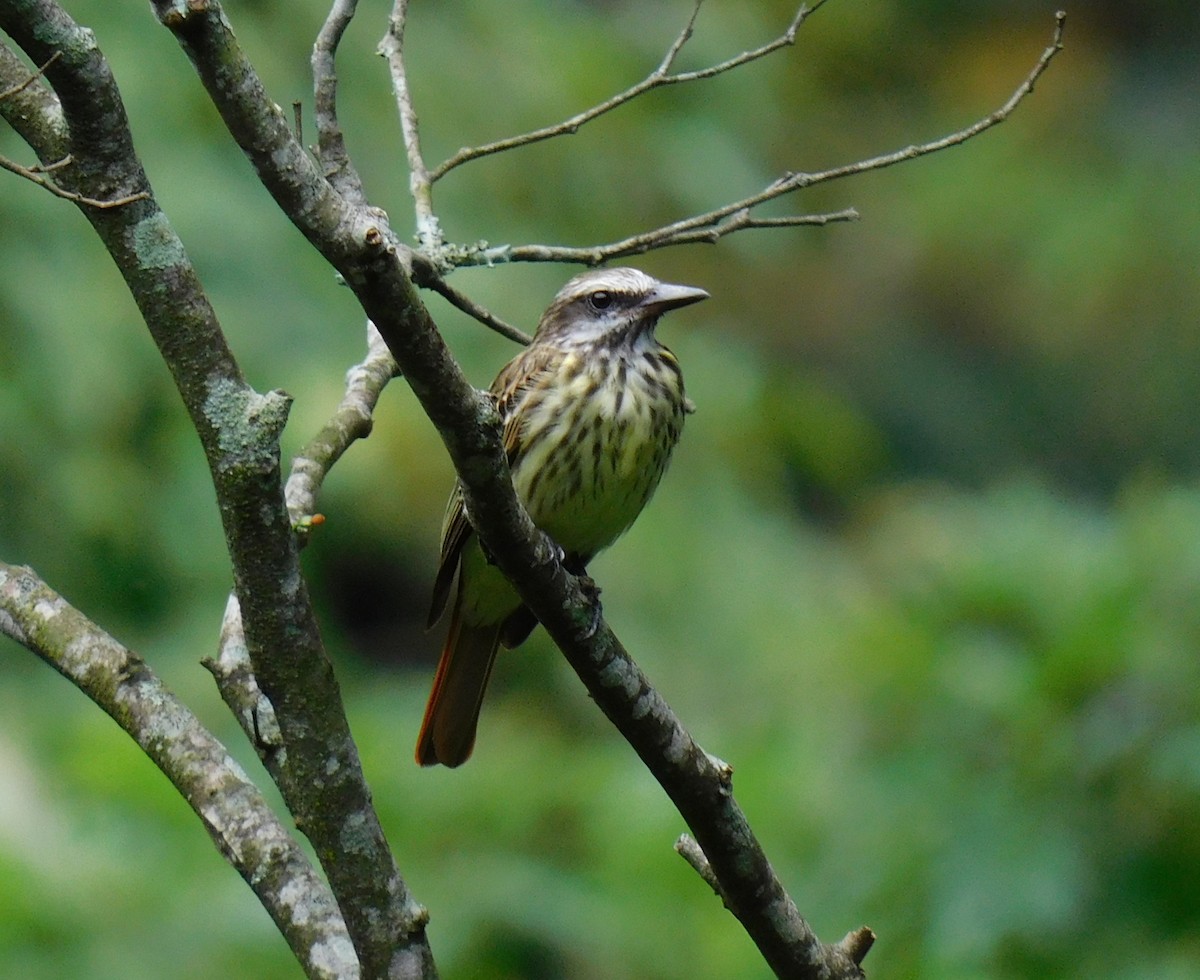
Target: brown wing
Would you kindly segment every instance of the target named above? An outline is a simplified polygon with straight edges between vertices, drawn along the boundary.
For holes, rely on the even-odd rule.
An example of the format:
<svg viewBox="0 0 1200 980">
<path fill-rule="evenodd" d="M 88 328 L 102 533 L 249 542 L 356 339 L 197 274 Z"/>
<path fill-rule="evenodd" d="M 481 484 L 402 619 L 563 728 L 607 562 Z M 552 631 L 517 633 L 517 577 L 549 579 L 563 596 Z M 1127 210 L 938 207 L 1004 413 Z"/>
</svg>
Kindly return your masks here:
<svg viewBox="0 0 1200 980">
<path fill-rule="evenodd" d="M 526 350 L 508 363 L 500 372 L 489 390 L 503 423 L 502 440 L 511 467 L 518 455 L 518 436 L 520 428 L 520 406 L 527 392 L 539 386 L 555 359 L 546 355 L 553 352 L 534 346 Z M 448 503 L 442 531 L 439 564 L 434 584 L 427 628 L 432 627 L 444 612 L 463 551 L 473 533 L 466 511 L 461 485 L 457 481 Z"/>
<path fill-rule="evenodd" d="M 535 344 L 507 364 L 490 387 L 503 423 L 502 439 L 510 467 L 514 466 L 521 454 L 520 432 L 524 419 L 523 412 L 527 399 L 532 395 L 540 401 L 539 393 L 555 375 L 555 370 L 564 355 L 564 351 L 551 346 Z"/>
<path fill-rule="evenodd" d="M 426 628 L 431 628 L 444 613 L 463 549 L 473 532 L 466 515 L 461 485 L 456 481 L 447 508 L 442 529 L 440 558 L 432 594 L 431 605 Z"/>
</svg>

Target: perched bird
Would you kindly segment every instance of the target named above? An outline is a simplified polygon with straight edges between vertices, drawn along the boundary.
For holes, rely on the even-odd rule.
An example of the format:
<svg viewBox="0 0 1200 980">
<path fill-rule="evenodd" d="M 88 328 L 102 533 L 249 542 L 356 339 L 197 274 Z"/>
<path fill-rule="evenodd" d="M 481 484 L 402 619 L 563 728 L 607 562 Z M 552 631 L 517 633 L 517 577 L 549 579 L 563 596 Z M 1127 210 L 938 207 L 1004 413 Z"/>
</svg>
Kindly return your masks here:
<svg viewBox="0 0 1200 980">
<path fill-rule="evenodd" d="M 534 523 L 559 545 L 568 568 L 581 575 L 589 561 L 630 527 L 657 487 L 691 406 L 685 395 L 681 371 L 675 356 L 655 338 L 654 329 L 662 314 L 709 297 L 703 289 L 663 283 L 633 268 L 590 270 L 568 281 L 542 316 L 532 343 L 503 368 L 489 389 L 499 411 L 514 487 Z M 441 617 L 458 573 L 450 624 L 419 736 L 415 757 L 420 765 L 460 766 L 471 754 L 484 693 L 499 644 L 512 648 L 525 640 L 537 621 L 482 550 L 465 513 L 462 491 L 457 484 L 448 504 L 429 621 L 430 627 Z"/>
</svg>

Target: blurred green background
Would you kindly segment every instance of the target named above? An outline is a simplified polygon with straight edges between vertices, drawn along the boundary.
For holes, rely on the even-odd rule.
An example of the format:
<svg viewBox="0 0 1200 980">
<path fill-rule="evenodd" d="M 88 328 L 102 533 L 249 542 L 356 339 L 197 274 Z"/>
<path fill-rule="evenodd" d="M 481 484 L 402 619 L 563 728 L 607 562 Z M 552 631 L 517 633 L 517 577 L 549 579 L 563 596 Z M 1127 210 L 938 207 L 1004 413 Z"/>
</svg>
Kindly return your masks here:
<svg viewBox="0 0 1200 980">
<path fill-rule="evenodd" d="M 739 799 L 800 908 L 828 941 L 866 922 L 881 936 L 866 963 L 873 978 L 1194 977 L 1200 974 L 1200 331 L 1200 79 L 1195 70 L 1200 8 L 1187 0 L 1070 5 L 1066 50 L 1012 120 L 966 147 L 780 202 L 774 214 L 858 206 L 858 224 L 756 233 L 641 259 L 652 274 L 708 287 L 714 299 L 663 324 L 699 408 L 657 498 L 629 537 L 594 565 L 611 623 L 698 739 L 735 767 Z M 497 667 L 474 760 L 458 772 L 417 770 L 410 754 L 441 636 L 421 631 L 450 466 L 412 397 L 399 382 L 384 394 L 375 431 L 332 472 L 321 505 L 328 521 L 304 556 L 380 813 L 411 887 L 432 912 L 431 943 L 447 978 L 766 977 L 751 943 L 671 847 L 683 824 L 541 634 Z M 32 566 L 79 607 L 140 652 L 253 772 L 262 774 L 197 661 L 211 653 L 230 580 L 207 472 L 174 390 L 112 265 L 74 208 L 6 175 L 0 210 L 0 557 Z M 451 239 L 579 244 L 608 240 L 751 193 L 786 170 L 826 168 L 944 134 L 1000 106 L 1051 38 L 1051 3 L 836 0 L 805 24 L 796 47 L 721 79 L 656 93 L 568 138 L 475 163 L 437 186 L 437 207 Z M 0 976 L 29 978 L 296 977 L 300 973 L 246 886 L 219 858 L 197 820 L 127 738 L 77 691 L 9 640 L 0 645 Z M 176 44 L 143 3 L 78 0 L 68 8 L 96 31 L 122 86 L 146 169 L 201 273 L 252 384 L 296 396 L 287 447 L 297 448 L 337 404 L 344 370 L 361 355 L 363 322 L 349 294 L 281 218 L 226 135 Z M 690 10 L 688 3 L 414 3 L 410 62 L 428 157 L 557 120 L 635 81 L 656 64 Z M 372 196 L 404 230 L 412 215 L 385 66 L 374 54 L 388 5 L 364 1 L 341 54 L 343 124 Z M 278 103 L 311 102 L 306 64 L 324 4 L 229 0 L 228 12 Z M 792 16 L 788 3 L 710 0 L 680 67 L 708 64 L 770 39 Z M 454 283 L 507 319 L 529 326 L 571 269 L 517 266 L 457 273 Z M 432 298 L 431 307 L 474 381 L 483 386 L 515 349 Z M 10 131 L 0 130 L 0 154 L 31 159 Z"/>
</svg>

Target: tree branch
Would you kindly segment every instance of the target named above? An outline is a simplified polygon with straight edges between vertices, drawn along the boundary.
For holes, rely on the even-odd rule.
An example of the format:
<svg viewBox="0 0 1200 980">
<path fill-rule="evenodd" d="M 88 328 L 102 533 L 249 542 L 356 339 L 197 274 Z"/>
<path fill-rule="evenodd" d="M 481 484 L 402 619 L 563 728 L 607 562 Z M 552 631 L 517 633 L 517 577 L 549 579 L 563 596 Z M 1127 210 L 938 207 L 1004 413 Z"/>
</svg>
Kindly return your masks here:
<svg viewBox="0 0 1200 980">
<path fill-rule="evenodd" d="M 119 207 L 146 199 L 148 195 L 144 191 L 106 200 L 94 199 L 73 191 L 66 190 L 47 177 L 45 173 L 67 166 L 72 162 L 69 156 L 52 164 L 27 168 L 0 155 L 0 168 L 26 179 L 48 191 L 55 196 L 83 206 L 101 209 Z"/>
<path fill-rule="evenodd" d="M 335 0 L 314 44 L 311 63 L 314 80 L 314 117 L 318 136 L 317 155 L 323 166 L 326 180 L 346 198 L 360 204 L 365 203 L 365 195 L 361 180 L 349 156 L 337 115 L 337 79 L 335 69 L 335 56 L 343 35 L 356 11 L 357 0 Z"/>
<path fill-rule="evenodd" d="M 582 247 L 531 245 L 460 248 L 447 252 L 447 260 L 457 266 L 491 265 L 503 262 L 559 262 L 595 265 L 614 259 L 677 245 L 713 242 L 736 231 L 790 225 L 818 225 L 858 219 L 858 212 L 852 208 L 826 214 L 760 219 L 751 217 L 750 210 L 780 197 L 816 185 L 888 167 L 963 144 L 1005 120 L 1030 93 L 1061 48 L 1066 16 L 1061 10 L 1055 16 L 1055 28 L 1049 45 L 1003 106 L 970 125 L 938 139 L 824 171 L 787 173 L 756 193 L 714 209 L 621 240 L 602 245 Z M 724 64 L 732 68 L 738 58 Z"/>
<path fill-rule="evenodd" d="M 28 569 L 0 562 L 0 631 L 30 650 L 78 687 L 133 738 L 193 809 L 223 856 L 241 875 L 274 920 L 308 977 L 339 980 L 360 975 L 346 928 L 330 891 L 257 789 L 226 750 L 175 697 L 142 660 L 76 610 Z"/>
<path fill-rule="evenodd" d="M 280 393 L 259 394 L 246 385 L 181 243 L 155 201 L 134 150 L 119 93 L 91 32 L 80 29 L 53 0 L 28 0 L 0 6 L 0 27 L 38 64 L 60 50 L 63 56 L 47 68 L 46 77 L 58 95 L 69 130 L 70 188 L 95 199 L 143 193 L 147 196 L 124 208 L 83 210 L 116 262 L 176 383 L 203 445 L 216 490 L 254 673 L 275 710 L 287 750 L 280 769 L 280 791 L 322 861 L 366 976 L 431 976 L 434 970 L 424 932 L 426 916 L 400 878 L 374 811 L 300 569 L 297 543 L 283 501 L 278 442 L 290 400 Z M 237 58 L 224 61 L 213 81 L 252 112 L 241 134 L 263 146 L 284 131 L 277 164 L 284 172 L 311 177 L 276 181 L 272 189 L 293 207 L 308 208 L 318 222 L 327 214 L 319 206 L 334 195 L 326 182 L 312 173 L 312 162 L 292 138 L 281 111 L 247 86 L 256 81 Z M 159 15 L 186 36 L 193 16 L 200 22 L 221 20 L 220 10 L 201 1 L 184 5 L 158 4 Z"/>
<path fill-rule="evenodd" d="M 431 289 L 441 295 L 455 307 L 501 335 L 522 345 L 528 345 L 532 339 L 529 335 L 496 316 L 456 289 L 446 280 L 433 260 L 418 251 L 412 255 L 412 276 L 415 283 L 423 288 Z"/>
<path fill-rule="evenodd" d="M 719 768 L 688 736 L 604 623 L 594 596 L 561 566 L 552 543 L 534 526 L 513 491 L 494 406 L 467 382 L 418 297 L 412 279 L 413 253 L 396 240 L 381 211 L 358 212 L 346 202 L 330 200 L 330 207 L 344 209 L 345 215 L 320 225 L 279 186 L 309 179 L 304 170 L 283 169 L 283 161 L 295 158 L 286 148 L 278 152 L 274 141 L 292 140 L 285 126 L 256 134 L 253 121 L 264 116 L 261 109 L 244 103 L 249 92 L 269 103 L 232 37 L 214 0 L 171 21 L 226 123 L 285 212 L 342 275 L 385 340 L 412 389 L 441 436 L 463 484 L 468 509 L 485 546 L 557 642 L 594 697 L 655 774 L 696 835 L 740 920 L 773 968 L 782 975 L 848 977 L 860 974 L 830 967 L 841 953 L 818 943 L 775 876 L 732 796 L 728 768 Z M 231 71 L 239 79 L 236 87 L 219 83 Z"/>
<path fill-rule="evenodd" d="M 354 441 L 366 438 L 372 430 L 374 409 L 384 387 L 397 373 L 396 363 L 383 339 L 373 325 L 367 323 L 367 357 L 347 372 L 345 393 L 333 415 L 316 435 L 293 458 L 285 494 L 292 523 L 299 529 L 306 529 L 316 514 L 316 498 L 327 473 Z"/>
<path fill-rule="evenodd" d="M 818 226 L 858 220 L 861 215 L 853 208 L 819 214 L 764 218 L 753 217 L 749 210 L 756 202 L 751 197 L 707 214 L 677 222 L 604 245 L 579 247 L 535 245 L 485 247 L 467 256 L 460 264 L 464 266 L 489 265 L 505 262 L 561 262 L 594 265 L 671 246 L 690 244 L 713 244 L 723 237 L 738 231 L 773 227 Z"/>
<path fill-rule="evenodd" d="M 810 6 L 802 4 L 783 34 L 766 44 L 704 69 L 672 74 L 671 70 L 678 55 L 691 36 L 703 0 L 697 0 L 688 21 L 673 42 L 657 68 L 639 82 L 605 101 L 556 124 L 512 137 L 475 147 L 464 147 L 428 173 L 429 182 L 435 182 L 457 167 L 482 157 L 514 149 L 559 136 L 574 134 L 584 125 L 657 88 L 711 78 L 772 53 L 782 47 L 794 44 L 797 32 L 804 20 L 826 1 L 817 0 Z"/>
<path fill-rule="evenodd" d="M 861 978 L 860 967 L 838 947 L 822 944 L 802 917 L 771 866 L 732 793 L 732 768 L 709 755 L 695 742 L 604 621 L 597 598 L 554 558 L 551 549 L 530 543 L 519 523 L 506 516 L 509 502 L 468 488 L 468 510 L 486 548 L 562 651 L 596 703 L 632 747 L 669 796 L 699 843 L 727 904 L 773 970 L 781 977 L 814 978 Z"/>
<path fill-rule="evenodd" d="M 410 189 L 414 202 L 418 243 L 427 254 L 436 255 L 443 243 L 442 233 L 432 205 L 432 178 L 421 152 L 418 121 L 408 81 L 404 52 L 405 31 L 407 24 L 408 0 L 395 0 L 387 31 L 379 46 L 379 53 L 387 59 L 407 155 L 410 174 Z"/>
</svg>

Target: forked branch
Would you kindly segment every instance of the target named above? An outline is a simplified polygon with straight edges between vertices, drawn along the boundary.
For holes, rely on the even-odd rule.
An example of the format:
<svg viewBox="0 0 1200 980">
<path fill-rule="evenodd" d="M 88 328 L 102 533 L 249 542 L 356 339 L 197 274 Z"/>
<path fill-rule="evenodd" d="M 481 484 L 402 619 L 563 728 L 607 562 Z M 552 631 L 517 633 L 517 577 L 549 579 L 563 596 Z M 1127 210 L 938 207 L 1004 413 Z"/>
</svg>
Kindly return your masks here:
<svg viewBox="0 0 1200 980">
<path fill-rule="evenodd" d="M 963 144 L 1006 120 L 1028 95 L 1061 49 L 1066 16 L 1061 10 L 1055 14 L 1055 26 L 1050 44 L 1044 50 L 1033 67 L 1001 107 L 962 129 L 930 141 L 823 171 L 786 173 L 756 193 L 718 208 L 607 244 L 580 247 L 545 245 L 504 245 L 467 250 L 449 260 L 458 266 L 487 265 L 503 262 L 559 262 L 595 265 L 619 258 L 677 245 L 714 242 L 733 232 L 756 228 L 824 224 L 858 219 L 858 212 L 853 208 L 822 214 L 761 218 L 751 216 L 752 209 L 783 196 L 817 185 L 885 168 Z"/>
<path fill-rule="evenodd" d="M 311 58 L 314 81 L 314 116 L 318 136 L 317 155 L 323 166 L 326 178 L 344 197 L 359 203 L 366 202 L 361 180 L 349 157 L 336 109 L 337 79 L 335 68 L 335 56 L 345 31 L 353 17 L 357 7 L 357 0 L 335 0 L 315 42 Z"/>
<path fill-rule="evenodd" d="M 51 193 L 55 196 L 83 206 L 101 209 L 115 208 L 148 199 L 148 193 L 140 192 L 108 199 L 98 199 L 63 188 L 47 175 L 53 171 L 69 165 L 71 161 L 70 156 L 47 166 L 39 165 L 27 168 L 0 155 L 0 168 L 26 179 Z"/>
<path fill-rule="evenodd" d="M 138 657 L 64 600 L 29 569 L 0 562 L 0 635 L 10 636 L 75 684 L 134 740 L 188 802 L 227 861 L 240 873 L 267 909 L 309 977 L 326 980 L 359 976 L 359 970 L 341 914 L 329 889 L 263 797 L 222 745 Z"/>
<path fill-rule="evenodd" d="M 407 154 L 410 173 L 410 190 L 413 197 L 417 224 L 418 241 L 426 252 L 433 254 L 441 247 L 443 241 L 438 220 L 434 214 L 432 202 L 432 178 L 421 152 L 418 121 L 408 81 L 404 50 L 408 13 L 408 0 L 396 0 L 390 17 L 388 30 L 379 48 L 379 53 L 387 59 Z"/>
<path fill-rule="evenodd" d="M 435 182 L 457 167 L 476 159 L 560 136 L 574 134 L 584 125 L 657 88 L 711 78 L 771 54 L 780 48 L 794 44 L 800 25 L 826 1 L 818 0 L 811 5 L 801 4 L 786 30 L 772 41 L 719 63 L 702 69 L 672 73 L 676 59 L 692 35 L 703 0 L 697 0 L 688 21 L 672 43 L 658 67 L 638 83 L 602 102 L 555 124 L 512 137 L 474 147 L 463 148 L 428 173 L 430 181 Z"/>
</svg>

